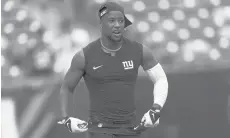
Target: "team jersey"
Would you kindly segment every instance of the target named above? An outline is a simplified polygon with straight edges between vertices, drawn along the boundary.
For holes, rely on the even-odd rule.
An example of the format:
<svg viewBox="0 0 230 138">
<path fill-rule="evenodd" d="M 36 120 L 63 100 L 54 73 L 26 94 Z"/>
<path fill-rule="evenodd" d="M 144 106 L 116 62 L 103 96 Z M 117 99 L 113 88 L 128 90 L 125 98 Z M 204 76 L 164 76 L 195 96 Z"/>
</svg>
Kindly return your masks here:
<svg viewBox="0 0 230 138">
<path fill-rule="evenodd" d="M 124 38 L 124 42 L 120 50 L 116 52 L 116 56 L 111 56 L 110 54 L 103 51 L 101 47 L 100 39 L 97 40 L 91 43 L 83 49 L 85 60 L 85 67 L 84 80 L 89 92 L 90 106 L 90 120 L 102 122 L 109 124 L 126 125 L 131 126 L 134 124 L 136 115 L 135 112 L 135 95 L 134 91 L 139 67 L 143 66 L 144 69 L 148 69 L 156 63 L 150 66 L 143 63 L 143 46 L 137 42 Z"/>
</svg>

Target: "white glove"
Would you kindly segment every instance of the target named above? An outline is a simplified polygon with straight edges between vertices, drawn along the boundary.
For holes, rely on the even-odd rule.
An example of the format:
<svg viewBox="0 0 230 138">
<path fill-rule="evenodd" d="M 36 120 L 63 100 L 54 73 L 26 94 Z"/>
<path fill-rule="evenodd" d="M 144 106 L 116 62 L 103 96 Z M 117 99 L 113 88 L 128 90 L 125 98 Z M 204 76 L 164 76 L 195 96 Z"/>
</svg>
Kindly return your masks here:
<svg viewBox="0 0 230 138">
<path fill-rule="evenodd" d="M 150 109 L 147 113 L 146 112 L 142 118 L 141 122 L 143 123 L 145 127 L 155 127 L 159 124 L 160 116 L 160 110 L 154 109 Z"/>
<path fill-rule="evenodd" d="M 71 133 L 75 133 L 86 132 L 88 129 L 88 123 L 85 121 L 81 120 L 77 118 L 70 117 L 66 117 L 60 121 L 58 121 L 58 124 L 62 124 L 66 126 Z"/>
</svg>

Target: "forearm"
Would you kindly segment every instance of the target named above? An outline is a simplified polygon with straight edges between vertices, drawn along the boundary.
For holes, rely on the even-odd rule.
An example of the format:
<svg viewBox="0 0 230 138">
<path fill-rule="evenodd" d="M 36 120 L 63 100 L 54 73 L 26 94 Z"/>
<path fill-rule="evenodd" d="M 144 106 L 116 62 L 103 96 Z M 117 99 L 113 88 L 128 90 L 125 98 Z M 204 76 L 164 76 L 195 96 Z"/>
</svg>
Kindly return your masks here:
<svg viewBox="0 0 230 138">
<path fill-rule="evenodd" d="M 168 82 L 166 77 L 165 77 L 163 78 L 162 78 L 156 81 L 154 87 L 153 93 L 154 99 L 154 106 L 155 106 L 159 105 L 161 109 L 162 108 L 163 108 L 164 105 L 166 101 L 168 93 Z"/>
<path fill-rule="evenodd" d="M 157 64 L 157 65 L 150 69 L 146 71 L 150 78 L 154 84 L 153 97 L 154 95 L 154 106 L 155 106 L 159 105 L 162 109 L 164 105 L 167 98 L 168 92 L 168 84 L 167 77 L 161 65 L 159 64 Z"/>
<path fill-rule="evenodd" d="M 71 97 L 69 95 L 71 94 L 72 96 L 72 92 L 68 90 L 68 88 L 64 85 L 62 85 L 60 92 L 60 96 L 61 110 L 62 117 L 64 117 L 68 116 L 67 112 L 68 113 L 67 109 L 68 107 L 68 102 L 69 98 L 67 97 Z"/>
</svg>

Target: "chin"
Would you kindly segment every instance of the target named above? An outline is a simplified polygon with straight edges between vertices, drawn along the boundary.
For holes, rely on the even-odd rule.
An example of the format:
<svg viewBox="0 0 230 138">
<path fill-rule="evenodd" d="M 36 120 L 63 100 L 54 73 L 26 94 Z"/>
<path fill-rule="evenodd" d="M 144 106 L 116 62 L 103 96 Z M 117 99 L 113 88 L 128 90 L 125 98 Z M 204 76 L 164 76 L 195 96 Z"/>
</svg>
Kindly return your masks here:
<svg viewBox="0 0 230 138">
<path fill-rule="evenodd" d="M 111 41 L 112 40 L 115 42 L 120 42 L 122 39 L 122 37 L 111 37 Z"/>
<path fill-rule="evenodd" d="M 121 38 L 117 39 L 117 38 L 112 40 L 115 42 L 120 42 L 121 40 Z"/>
</svg>

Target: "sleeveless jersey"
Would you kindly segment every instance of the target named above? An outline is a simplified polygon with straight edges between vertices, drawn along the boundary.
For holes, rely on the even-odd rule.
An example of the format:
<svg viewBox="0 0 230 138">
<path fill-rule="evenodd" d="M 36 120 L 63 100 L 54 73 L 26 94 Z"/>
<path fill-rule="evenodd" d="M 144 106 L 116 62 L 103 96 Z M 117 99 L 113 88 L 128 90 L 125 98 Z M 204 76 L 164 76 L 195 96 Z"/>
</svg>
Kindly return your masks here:
<svg viewBox="0 0 230 138">
<path fill-rule="evenodd" d="M 142 45 L 134 41 L 124 38 L 124 41 L 123 45 L 119 51 L 117 51 L 115 56 L 111 56 L 110 54 L 104 52 L 101 48 L 100 38 L 91 43 L 83 49 L 84 54 L 85 58 L 85 69 L 84 80 L 89 92 L 90 106 L 90 118 L 94 120 L 99 120 L 103 122 L 111 122 L 124 123 L 124 124 L 134 120 L 135 116 L 135 95 L 134 90 L 138 73 L 138 69 L 142 62 L 143 49 Z"/>
</svg>

